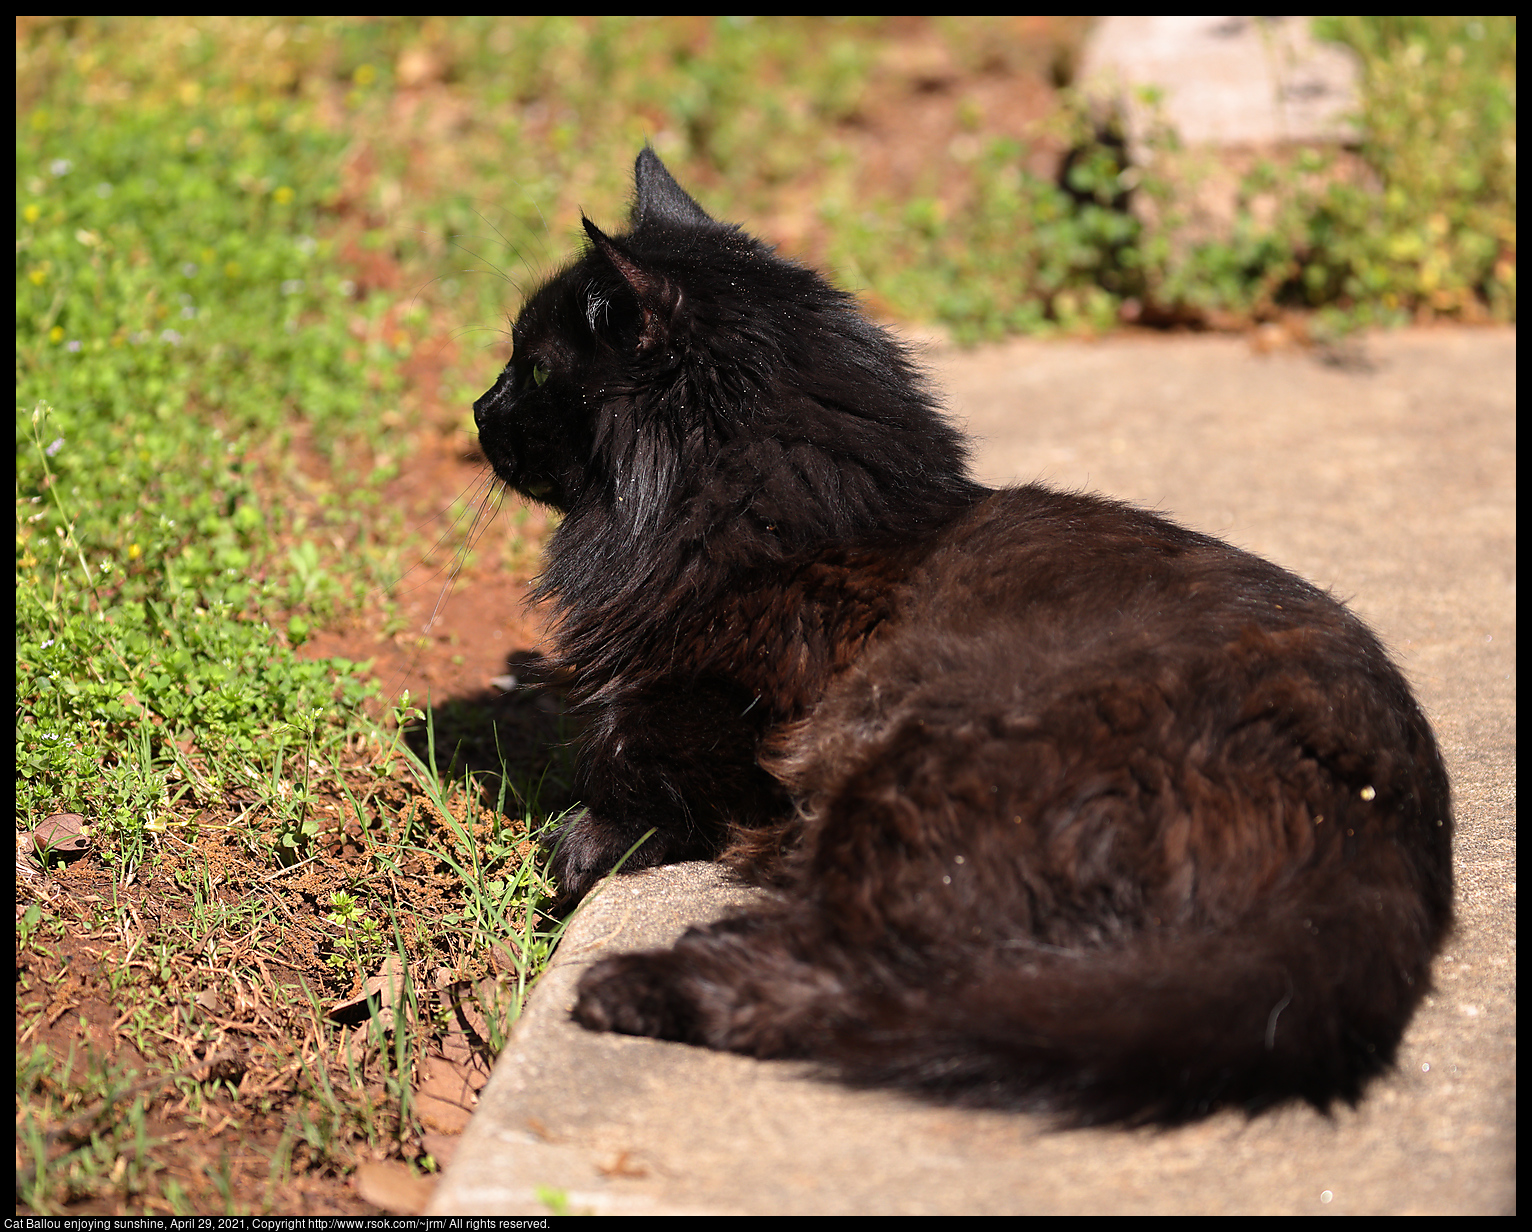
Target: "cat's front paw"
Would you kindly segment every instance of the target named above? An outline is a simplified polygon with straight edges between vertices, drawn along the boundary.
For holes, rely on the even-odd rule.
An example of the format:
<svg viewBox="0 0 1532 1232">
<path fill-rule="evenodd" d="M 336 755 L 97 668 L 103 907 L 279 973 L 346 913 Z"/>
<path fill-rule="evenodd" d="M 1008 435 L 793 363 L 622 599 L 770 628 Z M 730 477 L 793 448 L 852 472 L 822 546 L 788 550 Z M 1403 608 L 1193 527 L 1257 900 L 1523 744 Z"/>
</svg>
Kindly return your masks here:
<svg viewBox="0 0 1532 1232">
<path fill-rule="evenodd" d="M 560 914 L 575 907 L 621 860 L 632 840 L 625 843 L 622 835 L 587 811 L 583 810 L 559 826 L 549 844 L 550 854 L 547 870 L 557 884 L 558 895 L 554 910 Z"/>
<path fill-rule="evenodd" d="M 698 1008 L 682 986 L 673 954 L 666 950 L 617 956 L 597 962 L 580 980 L 573 1016 L 586 1029 L 693 1043 L 704 1043 L 698 1021 Z"/>
<path fill-rule="evenodd" d="M 583 810 L 559 827 L 548 846 L 551 850 L 547 869 L 558 885 L 558 897 L 552 909 L 556 915 L 572 909 L 601 881 L 613 871 L 631 872 L 664 864 L 691 854 L 665 832 L 651 832 L 646 839 L 643 831 L 634 832 L 635 826 L 619 826 L 603 820 L 589 810 Z"/>
</svg>

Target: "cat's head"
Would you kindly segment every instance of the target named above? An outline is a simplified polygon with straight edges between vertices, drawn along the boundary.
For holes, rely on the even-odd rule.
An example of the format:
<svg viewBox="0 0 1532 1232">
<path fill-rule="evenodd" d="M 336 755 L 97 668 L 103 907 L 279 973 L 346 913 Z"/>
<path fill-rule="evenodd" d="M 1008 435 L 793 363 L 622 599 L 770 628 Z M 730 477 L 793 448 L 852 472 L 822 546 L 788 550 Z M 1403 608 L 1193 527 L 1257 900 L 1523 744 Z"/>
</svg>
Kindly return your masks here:
<svg viewBox="0 0 1532 1232">
<path fill-rule="evenodd" d="M 657 453 L 676 450 L 700 413 L 723 410 L 715 394 L 737 405 L 768 358 L 751 318 L 763 307 L 760 285 L 790 269 L 802 279 L 805 272 L 775 258 L 767 247 L 711 217 L 676 183 L 653 150 L 646 147 L 637 160 L 630 230 L 609 236 L 588 219 L 582 220 L 591 246 L 529 297 L 512 327 L 514 354 L 494 386 L 474 406 L 484 452 L 500 478 L 523 493 L 567 512 L 596 487 L 638 482 L 637 469 L 667 464 Z M 729 344 L 730 329 L 744 334 L 727 372 L 711 371 L 711 359 Z M 696 389 L 696 382 L 733 388 Z"/>
<path fill-rule="evenodd" d="M 930 478 L 963 484 L 963 447 L 936 415 L 916 373 L 897 344 L 858 312 L 852 298 L 738 228 L 715 220 L 677 184 L 651 148 L 638 155 L 629 229 L 608 234 L 586 219 L 587 250 L 530 296 L 513 325 L 514 354 L 497 382 L 473 407 L 484 453 L 503 482 L 566 513 L 567 534 L 640 536 L 662 531 L 672 541 L 730 540 L 734 559 L 795 547 L 887 522 L 887 497 L 911 495 Z"/>
</svg>

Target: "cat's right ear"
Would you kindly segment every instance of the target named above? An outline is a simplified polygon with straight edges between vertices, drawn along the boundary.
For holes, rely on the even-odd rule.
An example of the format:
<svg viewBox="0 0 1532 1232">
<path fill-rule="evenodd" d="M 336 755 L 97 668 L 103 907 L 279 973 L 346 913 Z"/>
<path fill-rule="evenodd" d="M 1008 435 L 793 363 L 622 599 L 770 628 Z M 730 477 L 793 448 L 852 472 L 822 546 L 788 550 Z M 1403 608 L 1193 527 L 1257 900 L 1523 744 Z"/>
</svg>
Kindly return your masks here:
<svg viewBox="0 0 1532 1232">
<path fill-rule="evenodd" d="M 680 288 L 665 275 L 647 268 L 627 253 L 622 247 L 587 218 L 581 219 L 594 248 L 619 274 L 634 294 L 641 314 L 638 343 L 639 350 L 645 350 L 660 345 L 667 340 L 681 302 Z"/>
</svg>

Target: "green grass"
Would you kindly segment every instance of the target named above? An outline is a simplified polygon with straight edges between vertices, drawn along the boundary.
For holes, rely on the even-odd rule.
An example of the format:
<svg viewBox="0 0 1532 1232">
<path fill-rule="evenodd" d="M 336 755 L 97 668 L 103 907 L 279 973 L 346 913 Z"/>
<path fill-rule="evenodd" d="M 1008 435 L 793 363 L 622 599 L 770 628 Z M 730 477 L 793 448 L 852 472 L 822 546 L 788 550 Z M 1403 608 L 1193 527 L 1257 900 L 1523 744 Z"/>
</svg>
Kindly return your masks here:
<svg viewBox="0 0 1532 1232">
<path fill-rule="evenodd" d="M 17 425 L 17 542 L 19 815 L 31 819 L 60 806 L 99 817 L 106 834 L 131 849 L 165 806 L 178 743 L 195 740 L 217 782 L 280 730 L 328 712 L 352 710 L 367 690 L 358 675 L 339 664 L 299 663 L 283 635 L 293 623 L 330 613 L 344 590 L 321 566 L 300 514 L 275 496 L 289 476 L 280 465 L 300 423 L 320 451 L 364 434 L 371 390 L 345 329 L 344 292 L 317 232 L 320 183 L 305 168 L 325 166 L 338 147 L 274 109 L 215 112 L 146 106 L 103 117 L 83 108 L 30 110 L 18 136 Z"/>
<path fill-rule="evenodd" d="M 382 698 L 365 665 L 303 656 L 306 642 L 347 622 L 404 635 L 388 589 L 413 562 L 468 557 L 461 529 L 436 546 L 383 495 L 417 458 L 420 439 L 468 440 L 471 401 L 491 380 L 519 293 L 570 253 L 582 208 L 604 223 L 621 217 L 634 151 L 648 139 L 716 214 L 785 235 L 888 313 L 944 326 L 960 339 L 1109 329 L 1125 317 L 1243 326 L 1298 310 L 1337 330 L 1376 320 L 1515 320 L 1515 19 L 1330 18 L 1320 28 L 1360 54 L 1365 84 L 1360 147 L 1251 169 L 1230 234 L 1188 238 L 1177 229 L 1187 185 L 1138 180 L 1158 222 L 1116 207 L 1132 174 L 1078 117 L 1069 100 L 1026 140 L 999 133 L 966 84 L 999 73 L 1065 76 L 1081 24 L 933 18 L 912 36 L 917 50 L 943 50 L 965 153 L 933 148 L 929 172 L 897 191 L 864 181 L 868 131 L 925 90 L 898 20 L 877 18 L 223 18 L 22 18 L 17 39 L 16 551 L 18 832 L 61 810 L 85 816 L 93 849 L 67 872 L 32 870 L 18 924 L 18 1201 L 39 1213 L 83 1203 L 181 1213 L 278 1209 L 304 1186 L 332 1186 L 365 1153 L 428 1163 L 411 1079 L 453 1017 L 428 980 L 445 971 L 496 1049 L 559 934 L 535 909 L 547 894 L 531 850 L 563 799 L 556 764 L 542 805 L 533 779 L 462 751 L 491 728 L 483 712 L 439 705 L 424 728 L 407 701 Z M 323 1006 L 353 994 L 393 955 L 409 969 L 393 1033 L 351 1046 Z M 533 568 L 538 545 L 522 510 L 507 509 L 494 529 L 517 568 Z M 1080 149 L 1069 191 L 1035 171 L 1034 148 Z M 227 1075 L 199 1066 L 235 1038 L 257 1041 Z M 122 1018 L 73 1028 L 72 1005 L 95 997 Z M 217 992 L 223 1018 L 195 1008 Z"/>
</svg>

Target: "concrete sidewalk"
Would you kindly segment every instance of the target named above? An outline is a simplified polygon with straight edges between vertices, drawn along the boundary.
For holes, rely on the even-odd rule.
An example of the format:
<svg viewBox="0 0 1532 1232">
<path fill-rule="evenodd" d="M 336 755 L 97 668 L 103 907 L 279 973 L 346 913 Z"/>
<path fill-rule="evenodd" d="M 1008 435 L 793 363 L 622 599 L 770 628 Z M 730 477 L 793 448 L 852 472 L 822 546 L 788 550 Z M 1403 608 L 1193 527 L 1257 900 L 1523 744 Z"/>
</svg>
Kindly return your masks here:
<svg viewBox="0 0 1532 1232">
<path fill-rule="evenodd" d="M 596 956 L 668 943 L 686 928 L 750 901 L 709 865 L 685 865 L 620 879 L 584 907 L 513 1035 L 430 1208 L 430 1214 L 586 1212 L 617 1214 L 1509 1213 L 1515 1209 L 1515 332 L 1441 329 L 1371 336 L 1339 366 L 1297 349 L 1260 355 L 1237 337 L 1117 338 L 1097 343 L 1020 342 L 972 353 L 928 356 L 955 416 L 981 441 L 977 469 L 990 483 L 1033 479 L 1125 497 L 1273 559 L 1346 599 L 1395 651 L 1436 727 L 1457 794 L 1458 926 L 1436 968 L 1436 987 L 1406 1035 L 1397 1072 L 1374 1085 L 1361 1107 L 1328 1118 L 1289 1107 L 1251 1122 L 1229 1113 L 1174 1132 L 1054 1131 L 1032 1117 L 931 1108 L 888 1093 L 851 1092 L 807 1078 L 801 1067 L 580 1030 L 567 1017 L 578 975 Z"/>
</svg>

